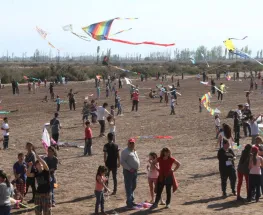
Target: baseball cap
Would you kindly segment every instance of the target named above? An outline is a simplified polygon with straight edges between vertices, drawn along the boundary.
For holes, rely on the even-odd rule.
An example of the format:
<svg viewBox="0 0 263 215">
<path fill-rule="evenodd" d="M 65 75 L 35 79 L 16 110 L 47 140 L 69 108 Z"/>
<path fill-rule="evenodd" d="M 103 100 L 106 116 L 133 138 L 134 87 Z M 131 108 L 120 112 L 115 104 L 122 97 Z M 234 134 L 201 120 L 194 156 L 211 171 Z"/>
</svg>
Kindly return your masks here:
<svg viewBox="0 0 263 215">
<path fill-rule="evenodd" d="M 249 104 L 247 103 L 244 104 L 246 105 L 244 106 L 249 107 Z"/>
<path fill-rule="evenodd" d="M 252 148 L 252 153 L 257 153 L 259 151 L 258 147 L 254 146 Z"/>
<path fill-rule="evenodd" d="M 129 143 L 133 142 L 131 143 L 135 143 L 135 139 L 134 138 L 130 138 L 128 141 Z"/>
</svg>

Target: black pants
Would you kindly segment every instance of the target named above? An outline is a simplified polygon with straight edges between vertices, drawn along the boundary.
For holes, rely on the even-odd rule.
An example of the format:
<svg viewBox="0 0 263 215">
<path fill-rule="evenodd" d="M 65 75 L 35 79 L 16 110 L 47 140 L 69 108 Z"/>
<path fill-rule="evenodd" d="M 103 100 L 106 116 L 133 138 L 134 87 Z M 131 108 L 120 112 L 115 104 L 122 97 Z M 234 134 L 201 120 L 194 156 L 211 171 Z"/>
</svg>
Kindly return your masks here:
<svg viewBox="0 0 263 215">
<path fill-rule="evenodd" d="M 243 122 L 243 127 L 244 135 L 247 136 L 247 129 L 249 133 L 249 136 L 251 136 L 251 129 L 249 124 L 244 122 Z"/>
<path fill-rule="evenodd" d="M 215 94 L 215 87 L 213 86 L 211 87 L 212 93 L 213 94 Z"/>
<path fill-rule="evenodd" d="M 160 96 L 160 103 L 162 103 L 163 97 L 164 96 Z"/>
<path fill-rule="evenodd" d="M 235 192 L 236 178 L 236 173 L 234 167 L 233 168 L 223 169 L 225 170 L 220 170 L 221 182 L 221 184 L 222 192 L 226 192 L 227 184 L 227 179 L 229 178 L 232 191 L 233 192 Z"/>
<path fill-rule="evenodd" d="M 110 172 L 112 172 L 113 181 L 114 187 L 113 192 L 116 192 L 117 190 L 117 167 L 113 168 L 107 167 L 108 169 L 108 171 L 106 175 L 108 179 L 106 183 L 106 186 L 108 186 L 109 176 L 110 178 Z"/>
<path fill-rule="evenodd" d="M 12 87 L 13 93 L 14 96 L 16 93 L 16 88 L 14 87 Z"/>
<path fill-rule="evenodd" d="M 163 182 L 164 183 L 158 182 L 157 185 L 157 191 L 155 201 L 154 205 L 155 203 L 157 206 L 161 198 L 161 195 L 163 191 L 164 185 L 166 188 L 166 195 L 167 193 L 166 201 L 166 205 L 169 205 L 171 201 L 171 192 L 172 184 L 168 183 L 170 184 L 166 184 Z"/>
<path fill-rule="evenodd" d="M 222 93 L 218 91 L 218 100 L 222 99 L 221 100 L 222 102 L 223 99 L 223 94 Z"/>
<path fill-rule="evenodd" d="M 138 109 L 138 105 L 139 101 L 133 100 L 132 110 L 133 112 L 135 107 L 137 113 Z"/>
<path fill-rule="evenodd" d="M 238 130 L 235 130 L 235 144 L 236 142 L 238 147 L 239 145 L 240 133 L 240 129 L 236 129 Z"/>
<path fill-rule="evenodd" d="M 105 133 L 105 120 L 98 120 L 98 121 L 100 125 L 100 133 L 101 135 Z"/>
<path fill-rule="evenodd" d="M 72 106 L 75 111 L 75 100 L 70 100 L 69 102 L 69 106 L 70 110 L 72 110 Z"/>
<path fill-rule="evenodd" d="M 26 195 L 28 192 L 28 190 L 31 185 L 32 190 L 32 194 L 33 194 L 32 200 L 34 200 L 36 191 L 35 180 L 35 178 L 33 177 L 27 177 L 26 182 Z"/>
<path fill-rule="evenodd" d="M 59 139 L 59 134 L 52 134 L 52 139 L 57 143 L 51 146 L 54 146 L 58 151 L 59 149 L 58 141 Z"/>
<path fill-rule="evenodd" d="M 60 110 L 60 104 L 57 104 L 57 112 L 61 111 Z"/>
<path fill-rule="evenodd" d="M 249 174 L 249 187 L 248 200 L 251 200 L 253 191 L 256 190 L 256 199 L 257 201 L 260 197 L 260 179 L 261 175 L 251 174 Z"/>
<path fill-rule="evenodd" d="M 3 145 L 3 149 L 8 149 L 9 140 L 9 136 L 4 136 Z"/>
<path fill-rule="evenodd" d="M 174 108 L 175 110 L 174 106 L 171 106 L 171 111 L 170 115 L 175 115 L 175 111 Z"/>
</svg>

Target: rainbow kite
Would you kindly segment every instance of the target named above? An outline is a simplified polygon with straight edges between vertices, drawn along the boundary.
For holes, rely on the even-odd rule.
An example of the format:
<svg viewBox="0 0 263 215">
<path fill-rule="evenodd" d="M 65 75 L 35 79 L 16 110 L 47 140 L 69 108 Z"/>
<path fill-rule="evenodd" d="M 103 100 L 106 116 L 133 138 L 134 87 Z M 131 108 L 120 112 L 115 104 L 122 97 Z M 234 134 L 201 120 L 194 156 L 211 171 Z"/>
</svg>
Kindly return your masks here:
<svg viewBox="0 0 263 215">
<path fill-rule="evenodd" d="M 212 97 L 209 91 L 207 94 L 206 92 L 206 94 L 202 96 L 201 101 L 201 102 L 203 105 L 212 116 L 216 114 L 222 113 L 219 111 L 221 110 L 211 108 L 210 105 L 210 100 Z"/>
<path fill-rule="evenodd" d="M 166 47 L 168 46 L 172 46 L 176 45 L 174 43 L 170 44 L 163 44 L 152 42 L 144 41 L 146 42 L 133 42 L 121 40 L 119 39 L 109 38 L 109 36 L 117 35 L 118 34 L 131 30 L 131 28 L 126 30 L 122 30 L 114 34 L 110 35 L 110 32 L 112 24 L 114 20 L 124 20 L 120 18 L 115 18 L 113 19 L 96 23 L 90 25 L 82 28 L 86 33 L 94 39 L 98 41 L 107 40 L 111 40 L 111 41 L 123 43 L 133 45 L 139 45 L 143 44 L 150 45 L 162 46 Z M 126 20 L 132 20 L 137 19 L 139 18 L 123 18 Z"/>
</svg>

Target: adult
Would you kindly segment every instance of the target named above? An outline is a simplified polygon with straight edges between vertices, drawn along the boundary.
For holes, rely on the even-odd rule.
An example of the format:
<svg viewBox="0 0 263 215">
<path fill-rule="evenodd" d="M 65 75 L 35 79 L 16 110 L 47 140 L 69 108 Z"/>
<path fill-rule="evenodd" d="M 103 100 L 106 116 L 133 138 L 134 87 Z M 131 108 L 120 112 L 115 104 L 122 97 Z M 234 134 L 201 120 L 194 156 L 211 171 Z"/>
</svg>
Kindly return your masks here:
<svg viewBox="0 0 263 215">
<path fill-rule="evenodd" d="M 235 170 L 234 161 L 236 158 L 234 153 L 232 149 L 229 148 L 230 145 L 228 140 L 224 139 L 223 140 L 223 147 L 219 149 L 217 156 L 219 161 L 219 169 L 221 180 L 221 190 L 222 188 L 223 196 L 225 197 L 227 196 L 226 191 L 227 185 L 227 181 L 228 177 L 230 179 L 230 183 L 233 195 L 236 195 L 235 187 L 236 183 L 236 174 Z"/>
<path fill-rule="evenodd" d="M 74 112 L 76 107 L 75 102 L 75 97 L 74 96 L 75 92 L 74 94 L 72 89 L 71 88 L 69 94 L 68 92 L 69 103 L 69 107 L 71 111 L 73 106 Z"/>
<path fill-rule="evenodd" d="M 51 99 L 54 99 L 54 87 L 53 83 L 50 83 L 49 86 L 50 95 Z"/>
<path fill-rule="evenodd" d="M 6 173 L 2 170 L 0 170 L 0 214 L 3 215 L 10 215 L 11 207 L 10 197 L 13 195 L 13 190 L 11 185 L 9 181 Z"/>
<path fill-rule="evenodd" d="M 254 145 L 256 142 L 256 137 L 259 136 L 259 129 L 257 120 L 260 116 L 261 118 L 261 124 L 262 122 L 262 115 L 260 115 L 256 117 L 253 115 L 250 116 L 249 126 L 250 124 L 251 134 L 252 140 L 251 144 Z"/>
<path fill-rule="evenodd" d="M 211 79 L 211 88 L 212 94 L 215 94 L 215 87 L 216 85 L 214 79 Z"/>
<path fill-rule="evenodd" d="M 249 110 L 249 105 L 250 104 L 246 103 L 242 112 L 242 117 L 243 115 L 242 122 L 244 134 L 245 138 L 246 137 L 248 136 L 248 132 L 250 137 L 251 135 L 251 129 L 249 124 L 249 120 L 252 114 L 250 108 Z"/>
<path fill-rule="evenodd" d="M 120 166 L 120 159 L 119 150 L 120 150 L 118 146 L 113 140 L 114 140 L 114 136 L 112 133 L 108 133 L 108 143 L 104 145 L 103 151 L 104 153 L 104 161 L 106 166 L 108 170 L 107 175 L 107 177 L 109 180 L 110 172 L 112 172 L 113 181 L 114 187 L 112 195 L 115 195 L 117 191 L 117 170 Z M 106 186 L 108 187 L 108 180 Z"/>
<path fill-rule="evenodd" d="M 222 83 L 221 82 L 219 87 L 218 94 L 218 101 L 221 100 L 222 102 L 223 98 L 223 95 L 225 87 L 226 86 Z"/>
<path fill-rule="evenodd" d="M 119 83 L 119 89 L 122 88 L 122 83 L 121 76 L 120 76 L 118 81 Z"/>
<path fill-rule="evenodd" d="M 106 107 L 107 108 L 108 107 L 108 103 L 104 103 L 103 106 L 99 106 L 97 109 L 97 119 L 100 125 L 100 137 L 106 136 L 105 135 L 105 117 L 111 114 L 107 111 Z"/>
<path fill-rule="evenodd" d="M 121 157 L 120 162 L 123 168 L 124 181 L 125 185 L 126 197 L 126 204 L 129 209 L 133 209 L 133 207 L 137 205 L 134 202 L 134 192 L 136 188 L 137 182 L 137 173 L 140 166 L 140 161 L 137 153 L 135 149 L 135 139 L 132 138 L 128 140 L 128 147 L 123 150 L 121 154 Z"/>
<path fill-rule="evenodd" d="M 58 150 L 59 150 L 58 142 L 59 138 L 59 134 L 60 130 L 62 127 L 58 118 L 59 114 L 57 112 L 56 114 L 55 112 L 54 117 L 50 122 L 50 125 L 51 129 L 52 139 L 57 143 L 53 145 L 55 146 L 54 147 Z"/>
<path fill-rule="evenodd" d="M 35 166 L 36 164 L 36 169 L 35 173 L 31 173 L 31 170 L 33 163 L 29 163 L 29 167 L 27 170 L 27 176 L 31 177 L 35 177 L 38 185 L 35 197 L 35 202 L 34 202 L 36 206 L 35 209 L 35 214 L 42 214 L 42 211 L 44 215 L 51 215 L 51 197 L 50 193 L 51 189 L 50 182 L 50 177 L 49 168 L 46 162 L 36 153 L 36 156 L 37 160 Z"/>
<path fill-rule="evenodd" d="M 256 136 L 255 146 L 259 149 L 258 154 L 260 156 L 263 158 L 263 144 L 262 146 L 263 142 L 262 139 L 259 135 L 257 138 Z M 263 196 L 263 174 L 261 174 L 260 185 L 261 183 L 261 193 Z M 263 166 L 261 166 L 261 173 L 263 173 Z"/>
<path fill-rule="evenodd" d="M 246 184 L 247 198 L 248 196 L 248 184 L 249 166 L 249 162 L 252 145 L 248 144 L 247 144 L 242 152 L 239 162 L 237 170 L 238 176 L 237 193 L 237 200 L 243 200 L 243 199 L 240 195 L 241 188 L 242 186 L 244 176 L 245 178 Z"/>
<path fill-rule="evenodd" d="M 170 90 L 171 97 L 172 95 L 177 102 L 177 98 L 176 91 L 177 90 L 175 86 L 173 84 L 172 87 Z"/>
<path fill-rule="evenodd" d="M 173 192 L 177 191 L 178 186 L 177 182 L 173 173 L 180 167 L 181 163 L 171 156 L 171 150 L 167 148 L 163 148 L 161 151 L 160 156 L 153 162 L 155 163 L 159 162 L 159 173 L 157 185 L 157 192 L 154 204 L 152 205 L 151 209 L 158 207 L 158 204 L 161 198 L 161 196 L 164 186 L 166 187 L 166 196 L 167 194 L 166 201 L 166 208 L 170 208 L 171 196 L 171 190 L 173 186 Z M 172 166 L 174 165 L 176 166 L 173 170 Z"/>
<path fill-rule="evenodd" d="M 55 203 L 54 190 L 56 182 L 55 172 L 57 169 L 58 164 L 57 153 L 54 147 L 53 146 L 49 146 L 51 147 L 48 147 L 48 153 L 47 157 L 44 158 L 44 160 L 48 166 L 49 167 L 50 177 L 51 181 L 50 179 L 51 196 L 52 207 L 55 207 Z"/>
<path fill-rule="evenodd" d="M 132 110 L 133 112 L 135 108 L 136 112 L 138 111 L 139 97 L 139 92 L 137 88 L 132 94 L 132 103 L 133 101 L 132 106 Z"/>
<path fill-rule="evenodd" d="M 8 123 L 8 118 L 6 117 L 4 117 L 3 122 L 1 128 L 1 129 L 3 133 L 3 147 L 4 151 L 6 149 L 8 149 L 9 139 L 9 128 L 10 130 Z"/>
<path fill-rule="evenodd" d="M 202 74 L 203 78 L 203 82 L 207 81 L 206 80 L 206 73 L 204 71 Z"/>
<path fill-rule="evenodd" d="M 14 96 L 16 93 L 16 82 L 13 78 L 12 83 L 12 90 Z"/>
</svg>

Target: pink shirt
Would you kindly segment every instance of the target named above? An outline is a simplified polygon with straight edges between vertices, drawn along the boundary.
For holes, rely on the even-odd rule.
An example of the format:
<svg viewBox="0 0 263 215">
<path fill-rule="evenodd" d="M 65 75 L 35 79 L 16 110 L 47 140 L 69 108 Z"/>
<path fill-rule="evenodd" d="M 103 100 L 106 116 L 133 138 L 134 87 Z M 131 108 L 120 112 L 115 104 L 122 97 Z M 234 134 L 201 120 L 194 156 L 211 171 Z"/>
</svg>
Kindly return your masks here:
<svg viewBox="0 0 263 215">
<path fill-rule="evenodd" d="M 96 183 L 95 188 L 96 191 L 103 191 L 104 189 L 104 187 L 102 183 L 101 184 L 101 180 L 102 180 L 104 184 L 107 180 L 108 179 L 104 176 L 100 176 L 98 175 L 96 179 Z"/>
<path fill-rule="evenodd" d="M 250 168 L 250 173 L 249 174 L 261 175 L 261 167 L 260 169 L 261 165 L 261 162 L 262 158 L 261 157 L 257 157 L 257 162 L 255 166 L 253 163 L 251 170 Z"/>
<path fill-rule="evenodd" d="M 148 173 L 148 178 L 155 179 L 157 179 L 159 175 L 159 171 L 157 169 L 155 165 L 151 165 L 150 168 L 149 172 Z M 159 164 L 158 163 L 156 164 L 159 169 Z"/>
<path fill-rule="evenodd" d="M 132 94 L 132 99 L 136 101 L 139 101 L 139 93 L 135 92 Z"/>
</svg>

